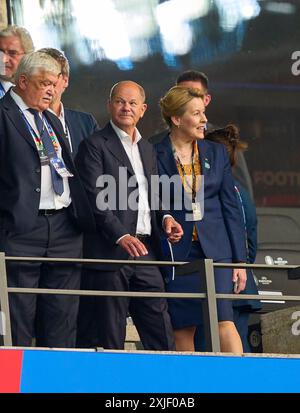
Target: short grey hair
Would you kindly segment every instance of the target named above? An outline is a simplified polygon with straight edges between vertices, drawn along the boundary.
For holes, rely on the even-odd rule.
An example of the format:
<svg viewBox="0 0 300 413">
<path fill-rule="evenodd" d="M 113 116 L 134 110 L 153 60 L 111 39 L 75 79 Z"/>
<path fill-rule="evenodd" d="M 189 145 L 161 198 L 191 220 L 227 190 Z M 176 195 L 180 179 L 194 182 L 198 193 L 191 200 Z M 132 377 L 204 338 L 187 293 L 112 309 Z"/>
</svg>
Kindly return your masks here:
<svg viewBox="0 0 300 413">
<path fill-rule="evenodd" d="M 26 54 L 34 51 L 34 46 L 33 41 L 29 32 L 25 28 L 15 25 L 12 25 L 8 26 L 4 29 L 0 31 L 0 38 L 2 37 L 6 37 L 15 36 L 19 38 L 23 49 L 25 53 Z"/>
<path fill-rule="evenodd" d="M 15 82 L 18 83 L 21 75 L 31 76 L 40 71 L 45 71 L 58 76 L 61 72 L 61 67 L 59 63 L 49 55 L 45 53 L 41 52 L 31 52 L 22 58 L 16 72 L 15 77 Z"/>
</svg>

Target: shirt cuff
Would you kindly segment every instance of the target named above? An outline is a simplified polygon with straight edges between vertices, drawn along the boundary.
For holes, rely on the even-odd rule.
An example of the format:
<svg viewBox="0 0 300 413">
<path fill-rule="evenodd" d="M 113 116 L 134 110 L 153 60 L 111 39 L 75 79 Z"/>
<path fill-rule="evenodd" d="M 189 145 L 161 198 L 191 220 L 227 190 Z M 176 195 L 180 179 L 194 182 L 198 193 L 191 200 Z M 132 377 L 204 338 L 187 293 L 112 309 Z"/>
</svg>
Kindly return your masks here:
<svg viewBox="0 0 300 413">
<path fill-rule="evenodd" d="M 162 227 L 163 227 L 165 219 L 167 218 L 171 218 L 174 219 L 172 215 L 168 214 L 167 214 L 163 216 L 162 221 Z"/>
<path fill-rule="evenodd" d="M 129 235 L 131 234 L 126 234 L 122 236 L 116 241 L 116 244 L 119 244 L 120 240 L 124 238 L 124 237 Z"/>
</svg>

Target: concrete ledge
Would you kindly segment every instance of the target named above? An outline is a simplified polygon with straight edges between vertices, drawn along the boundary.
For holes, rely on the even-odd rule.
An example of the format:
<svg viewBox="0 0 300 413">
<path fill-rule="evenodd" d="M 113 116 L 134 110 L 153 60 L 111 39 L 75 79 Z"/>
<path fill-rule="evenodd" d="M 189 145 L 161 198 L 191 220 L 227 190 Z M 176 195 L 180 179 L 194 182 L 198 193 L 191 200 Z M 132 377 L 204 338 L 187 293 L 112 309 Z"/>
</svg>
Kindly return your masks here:
<svg viewBox="0 0 300 413">
<path fill-rule="evenodd" d="M 264 352 L 269 353 L 294 354 L 300 354 L 300 306 L 295 306 L 261 315 L 261 327 L 263 348 Z"/>
</svg>

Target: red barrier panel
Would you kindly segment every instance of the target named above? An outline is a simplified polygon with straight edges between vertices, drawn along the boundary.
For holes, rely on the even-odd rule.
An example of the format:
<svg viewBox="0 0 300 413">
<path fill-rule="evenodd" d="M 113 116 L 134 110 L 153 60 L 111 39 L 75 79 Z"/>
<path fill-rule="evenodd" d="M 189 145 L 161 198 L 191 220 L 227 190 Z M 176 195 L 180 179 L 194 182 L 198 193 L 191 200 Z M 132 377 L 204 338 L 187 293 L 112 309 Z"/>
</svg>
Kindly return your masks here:
<svg viewBox="0 0 300 413">
<path fill-rule="evenodd" d="M 23 355 L 23 350 L 0 350 L 0 393 L 20 393 L 20 385 L 22 365 Z"/>
</svg>

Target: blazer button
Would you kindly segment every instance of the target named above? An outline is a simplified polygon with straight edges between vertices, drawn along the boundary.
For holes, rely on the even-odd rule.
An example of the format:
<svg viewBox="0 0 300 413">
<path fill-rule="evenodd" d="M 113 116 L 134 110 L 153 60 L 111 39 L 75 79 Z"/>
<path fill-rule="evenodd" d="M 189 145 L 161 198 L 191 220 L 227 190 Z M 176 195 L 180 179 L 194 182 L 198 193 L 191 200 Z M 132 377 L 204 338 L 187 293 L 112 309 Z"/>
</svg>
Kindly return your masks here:
<svg viewBox="0 0 300 413">
<path fill-rule="evenodd" d="M 41 171 L 41 169 L 40 168 L 36 168 L 35 171 L 36 173 L 40 173 Z"/>
<path fill-rule="evenodd" d="M 41 189 L 40 188 L 36 188 L 35 191 L 35 192 L 40 193 Z"/>
</svg>

